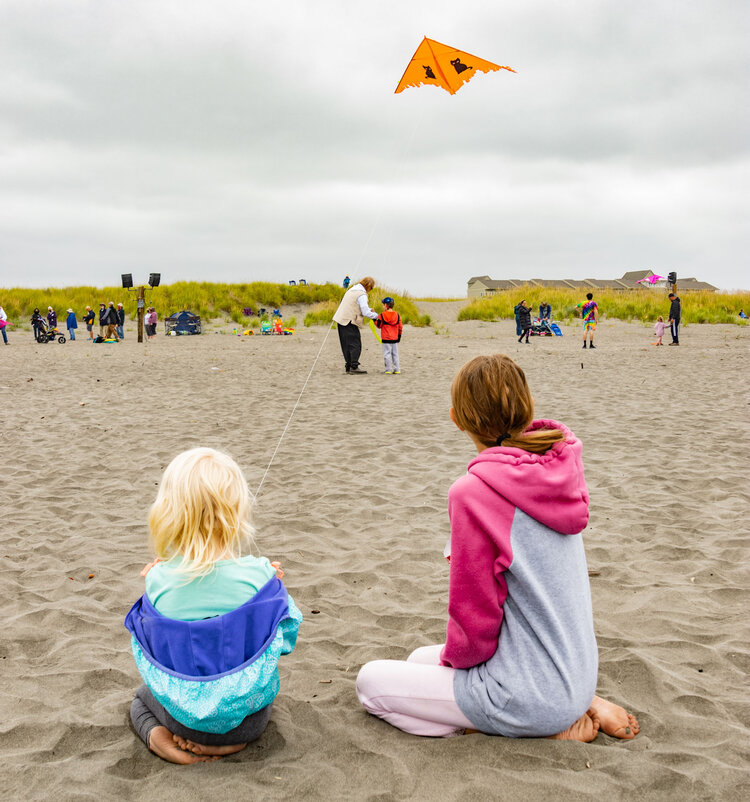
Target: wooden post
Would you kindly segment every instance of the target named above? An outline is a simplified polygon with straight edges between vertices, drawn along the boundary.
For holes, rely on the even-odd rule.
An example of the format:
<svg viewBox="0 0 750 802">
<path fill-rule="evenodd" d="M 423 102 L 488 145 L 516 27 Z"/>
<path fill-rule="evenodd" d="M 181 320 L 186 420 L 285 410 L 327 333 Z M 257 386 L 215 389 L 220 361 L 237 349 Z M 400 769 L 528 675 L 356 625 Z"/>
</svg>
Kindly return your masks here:
<svg viewBox="0 0 750 802">
<path fill-rule="evenodd" d="M 138 344 L 143 342 L 144 325 L 145 300 L 145 286 L 138 286 L 137 307 Z"/>
</svg>

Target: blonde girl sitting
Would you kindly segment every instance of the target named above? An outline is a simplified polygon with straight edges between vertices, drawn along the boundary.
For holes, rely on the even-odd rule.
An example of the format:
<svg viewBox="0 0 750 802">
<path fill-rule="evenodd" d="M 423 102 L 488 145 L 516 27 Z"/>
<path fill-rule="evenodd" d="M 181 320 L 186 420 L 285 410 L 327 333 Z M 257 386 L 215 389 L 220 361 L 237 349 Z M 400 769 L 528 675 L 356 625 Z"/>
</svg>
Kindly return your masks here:
<svg viewBox="0 0 750 802">
<path fill-rule="evenodd" d="M 167 468 L 148 519 L 156 560 L 144 568 L 145 594 L 136 602 L 125 619 L 136 664 L 145 684 L 140 687 L 131 706 L 131 718 L 136 731 L 151 751 L 168 761 L 185 764 L 215 759 L 240 750 L 263 733 L 271 714 L 272 703 L 279 690 L 278 657 L 293 650 L 302 616 L 268 559 L 249 554 L 253 532 L 250 520 L 251 495 L 238 465 L 227 455 L 208 448 L 196 448 L 178 455 Z"/>
</svg>

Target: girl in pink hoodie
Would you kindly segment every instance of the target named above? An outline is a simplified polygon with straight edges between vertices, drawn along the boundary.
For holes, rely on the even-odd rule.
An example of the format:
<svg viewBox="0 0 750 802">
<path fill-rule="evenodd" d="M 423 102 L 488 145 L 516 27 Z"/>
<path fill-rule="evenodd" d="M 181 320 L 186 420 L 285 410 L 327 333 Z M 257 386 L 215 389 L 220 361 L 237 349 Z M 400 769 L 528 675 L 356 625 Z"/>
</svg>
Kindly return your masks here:
<svg viewBox="0 0 750 802">
<path fill-rule="evenodd" d="M 533 420 L 533 402 L 523 371 L 506 355 L 476 356 L 462 368 L 452 384 L 451 420 L 474 442 L 478 455 L 449 490 L 449 516 L 451 521 L 449 611 L 445 645 L 419 647 L 406 661 L 380 660 L 365 664 L 357 677 L 357 695 L 367 711 L 412 734 L 444 737 L 468 730 L 513 737 L 540 737 L 592 741 L 599 731 L 630 740 L 640 731 L 638 721 L 624 709 L 595 695 L 598 661 L 587 569 L 581 533 L 588 521 L 588 493 L 583 474 L 580 442 L 564 425 L 551 420 Z"/>
</svg>

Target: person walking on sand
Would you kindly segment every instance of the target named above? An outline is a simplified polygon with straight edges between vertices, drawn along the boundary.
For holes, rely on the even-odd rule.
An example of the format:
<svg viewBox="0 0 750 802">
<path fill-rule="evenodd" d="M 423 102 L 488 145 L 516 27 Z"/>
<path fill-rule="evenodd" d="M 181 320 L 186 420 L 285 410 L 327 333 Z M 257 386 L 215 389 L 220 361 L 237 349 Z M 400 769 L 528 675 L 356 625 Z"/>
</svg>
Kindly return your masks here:
<svg viewBox="0 0 750 802">
<path fill-rule="evenodd" d="M 681 299 L 673 293 L 669 293 L 668 298 L 670 301 L 669 320 L 668 320 L 672 337 L 672 342 L 668 344 L 671 346 L 679 346 L 679 327 L 681 319 Z"/>
<path fill-rule="evenodd" d="M 87 331 L 90 339 L 93 343 L 94 337 L 93 332 L 93 328 L 96 317 L 95 313 L 90 306 L 86 306 L 86 311 L 83 317 L 83 321 L 86 326 Z"/>
<path fill-rule="evenodd" d="M 145 592 L 125 617 L 135 661 L 144 683 L 136 693 L 130 711 L 133 728 L 149 749 L 164 760 L 180 764 L 203 762 L 238 752 L 262 735 L 271 716 L 273 702 L 279 691 L 279 658 L 294 649 L 302 616 L 283 584 L 280 565 L 254 555 L 253 529 L 250 519 L 252 499 L 242 472 L 232 457 L 209 448 L 194 448 L 175 457 L 166 469 L 148 520 L 156 559 L 144 568 Z"/>
<path fill-rule="evenodd" d="M 117 325 L 118 321 L 117 312 L 114 305 L 114 302 L 110 301 L 103 315 L 100 315 L 100 324 L 103 319 L 105 322 L 106 330 L 105 339 L 119 341 L 119 337 L 117 333 Z"/>
<path fill-rule="evenodd" d="M 366 276 L 359 282 L 351 286 L 345 293 L 333 317 L 333 321 L 337 323 L 341 350 L 345 360 L 345 373 L 350 374 L 367 374 L 366 370 L 359 369 L 359 361 L 362 347 L 360 329 L 366 317 L 375 320 L 379 317 L 369 306 L 367 294 L 374 288 L 375 282 L 372 277 Z"/>
<path fill-rule="evenodd" d="M 48 305 L 47 321 L 50 328 L 53 329 L 57 327 L 57 317 L 56 313 L 52 307 Z"/>
<path fill-rule="evenodd" d="M 5 345 L 9 345 L 7 336 L 6 329 L 8 325 L 7 320 L 7 315 L 4 310 L 2 306 L 0 306 L 0 331 L 2 334 L 3 340 Z"/>
<path fill-rule="evenodd" d="M 125 315 L 124 308 L 122 303 L 118 303 L 116 310 L 116 319 L 117 317 L 116 329 L 118 337 L 120 340 L 124 339 L 124 331 Z"/>
<path fill-rule="evenodd" d="M 521 329 L 521 333 L 518 342 L 521 343 L 525 336 L 525 343 L 529 345 L 529 337 L 531 329 L 531 310 L 527 307 L 525 299 L 523 300 L 516 306 L 517 312 L 518 326 L 516 327 Z"/>
<path fill-rule="evenodd" d="M 75 341 L 75 331 L 78 327 L 76 316 L 72 308 L 68 308 L 67 311 L 66 326 L 68 333 L 69 338 L 71 341 Z"/>
<path fill-rule="evenodd" d="M 389 296 L 382 300 L 383 310 L 374 323 L 381 331 L 381 340 L 386 374 L 401 374 L 400 367 L 398 345 L 401 339 L 403 327 L 400 315 L 394 311 L 394 299 Z"/>
<path fill-rule="evenodd" d="M 460 431 L 465 432 L 478 453 L 448 492 L 451 539 L 446 550 L 450 563 L 446 644 L 419 647 L 405 660 L 378 660 L 364 664 L 356 679 L 356 693 L 367 711 L 410 734 L 447 738 L 470 730 L 509 737 L 543 737 L 590 742 L 601 732 L 623 739 L 633 739 L 641 728 L 636 718 L 621 707 L 596 695 L 598 660 L 590 590 L 582 533 L 589 520 L 589 494 L 584 480 L 581 443 L 567 427 L 552 420 L 534 420 L 534 403 L 522 369 L 504 354 L 477 356 L 461 368 L 451 387 L 451 419 Z"/>
<path fill-rule="evenodd" d="M 581 311 L 580 313 L 583 321 L 583 348 L 586 349 L 586 339 L 588 333 L 590 350 L 595 348 L 593 341 L 595 331 L 598 319 L 598 305 L 593 299 L 593 294 L 589 292 L 586 296 L 586 302 L 579 303 L 577 306 Z"/>
</svg>

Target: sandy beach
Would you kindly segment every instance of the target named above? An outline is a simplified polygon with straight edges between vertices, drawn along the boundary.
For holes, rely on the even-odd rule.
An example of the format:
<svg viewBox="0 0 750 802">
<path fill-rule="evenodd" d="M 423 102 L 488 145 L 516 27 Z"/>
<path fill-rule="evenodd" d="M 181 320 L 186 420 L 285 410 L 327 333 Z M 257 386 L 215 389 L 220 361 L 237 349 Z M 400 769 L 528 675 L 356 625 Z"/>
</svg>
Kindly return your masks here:
<svg viewBox="0 0 750 802">
<path fill-rule="evenodd" d="M 199 337 L 163 337 L 138 345 L 131 322 L 120 345 L 91 345 L 82 330 L 76 343 L 37 345 L 29 332 L 10 330 L 10 345 L 2 348 L 2 548 L 0 552 L 0 732 L 3 798 L 11 800 L 248 799 L 380 800 L 599 799 L 738 800 L 750 798 L 750 643 L 748 574 L 749 329 L 724 325 L 684 327 L 679 348 L 654 347 L 651 327 L 606 320 L 598 328 L 596 352 L 582 351 L 580 326 L 563 326 L 564 336 L 516 344 L 513 321 L 455 323 L 456 304 L 424 304 L 437 328 L 406 328 L 401 346 L 402 376 L 383 376 L 379 344 L 363 330 L 365 376 L 345 376 L 336 331 L 299 328 L 295 337 L 232 337 L 230 324 Z M 471 444 L 448 419 L 450 381 L 460 365 L 476 354 L 499 351 L 512 355 L 526 371 L 540 417 L 561 419 L 582 439 L 592 519 L 585 534 L 600 655 L 599 692 L 636 713 L 642 734 L 626 743 L 601 734 L 593 744 L 471 736 L 426 740 L 404 734 L 361 710 L 353 689 L 360 665 L 378 657 L 404 658 L 416 646 L 443 642 L 449 567 L 441 554 L 448 535 L 446 491 L 472 458 Z M 296 650 L 281 662 L 282 684 L 269 727 L 258 743 L 217 763 L 178 768 L 149 753 L 132 731 L 127 710 L 139 682 L 122 619 L 144 587 L 139 571 L 150 558 L 145 521 L 163 470 L 176 453 L 199 444 L 226 450 L 239 462 L 255 492 L 308 376 L 309 381 L 264 482 L 254 512 L 259 552 L 284 564 L 286 584 L 305 616 Z"/>
</svg>

